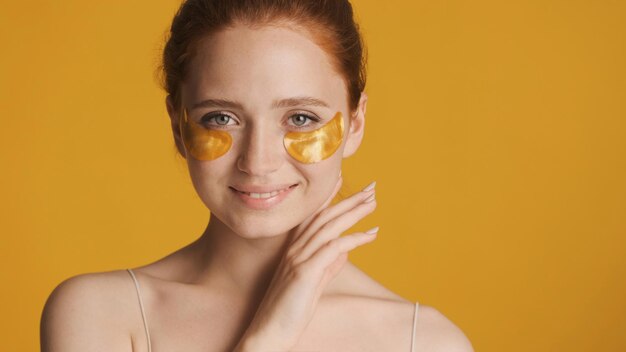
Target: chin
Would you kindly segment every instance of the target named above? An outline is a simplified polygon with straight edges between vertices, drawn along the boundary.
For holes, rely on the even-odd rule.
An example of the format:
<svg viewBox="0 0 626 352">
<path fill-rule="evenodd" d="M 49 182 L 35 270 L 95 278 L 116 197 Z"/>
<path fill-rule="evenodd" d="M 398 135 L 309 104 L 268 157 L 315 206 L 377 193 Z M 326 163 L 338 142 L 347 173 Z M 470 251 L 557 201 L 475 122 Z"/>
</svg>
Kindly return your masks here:
<svg viewBox="0 0 626 352">
<path fill-rule="evenodd" d="M 240 236 L 247 239 L 257 239 L 270 238 L 274 237 L 281 236 L 287 233 L 292 228 L 283 228 L 279 226 L 284 226 L 284 223 L 277 226 L 273 226 L 265 222 L 264 224 L 256 226 L 250 225 L 240 224 L 232 228 L 231 229 Z"/>
<path fill-rule="evenodd" d="M 221 221 L 229 227 L 234 232 L 243 238 L 254 239 L 268 238 L 283 235 L 293 229 L 298 223 L 290 221 L 288 216 L 268 216 L 268 214 L 253 215 L 249 214 L 246 216 L 239 216 L 234 218 L 222 219 Z"/>
</svg>

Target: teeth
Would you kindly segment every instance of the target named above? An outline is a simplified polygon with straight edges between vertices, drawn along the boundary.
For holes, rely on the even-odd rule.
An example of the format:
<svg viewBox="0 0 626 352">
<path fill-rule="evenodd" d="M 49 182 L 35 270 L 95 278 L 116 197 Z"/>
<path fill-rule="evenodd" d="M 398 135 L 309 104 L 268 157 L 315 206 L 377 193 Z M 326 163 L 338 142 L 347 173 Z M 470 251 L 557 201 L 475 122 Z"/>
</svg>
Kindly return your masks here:
<svg viewBox="0 0 626 352">
<path fill-rule="evenodd" d="M 285 189 L 274 191 L 266 193 L 262 193 L 244 192 L 240 192 L 248 195 L 252 198 L 258 199 L 263 198 L 263 199 L 273 197 L 282 192 L 283 192 L 289 188 L 285 188 Z"/>
</svg>

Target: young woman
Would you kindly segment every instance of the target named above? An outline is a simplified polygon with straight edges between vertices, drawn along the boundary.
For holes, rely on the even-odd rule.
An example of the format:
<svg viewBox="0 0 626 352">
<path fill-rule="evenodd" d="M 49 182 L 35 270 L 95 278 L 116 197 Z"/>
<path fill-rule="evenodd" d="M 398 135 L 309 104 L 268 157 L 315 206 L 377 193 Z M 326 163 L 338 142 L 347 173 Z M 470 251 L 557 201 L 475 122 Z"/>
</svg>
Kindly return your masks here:
<svg viewBox="0 0 626 352">
<path fill-rule="evenodd" d="M 348 0 L 189 0 L 184 2 L 174 18 L 163 58 L 167 108 L 176 148 L 186 160 L 193 186 L 211 213 L 211 220 L 198 240 L 151 264 L 131 269 L 79 275 L 62 282 L 49 297 L 42 316 L 41 335 L 42 351 L 464 351 L 473 351 L 470 343 L 460 329 L 432 307 L 408 301 L 374 281 L 347 260 L 348 251 L 375 240 L 377 229 L 339 236 L 375 210 L 375 182 L 336 204 L 331 203 L 342 183 L 341 160 L 355 153 L 363 136 L 367 99 L 362 41 Z"/>
</svg>

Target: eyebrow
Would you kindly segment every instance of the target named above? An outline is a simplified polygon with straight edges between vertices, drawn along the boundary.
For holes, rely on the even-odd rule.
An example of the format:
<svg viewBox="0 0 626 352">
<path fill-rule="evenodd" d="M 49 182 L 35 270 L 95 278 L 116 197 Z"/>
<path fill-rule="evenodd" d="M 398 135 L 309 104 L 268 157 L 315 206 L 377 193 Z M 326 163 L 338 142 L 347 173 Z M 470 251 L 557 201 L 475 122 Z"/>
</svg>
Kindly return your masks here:
<svg viewBox="0 0 626 352">
<path fill-rule="evenodd" d="M 319 99 L 305 96 L 298 97 L 294 97 L 275 101 L 272 104 L 272 108 L 284 108 L 298 106 L 313 106 L 330 107 L 327 103 Z M 207 99 L 193 105 L 192 109 L 213 107 L 224 108 L 233 108 L 243 110 L 243 107 L 240 103 L 223 99 Z"/>
<path fill-rule="evenodd" d="M 311 97 L 301 96 L 303 97 L 297 97 L 289 98 L 273 102 L 272 107 L 275 108 L 281 108 L 299 106 L 313 106 L 330 107 L 327 103 L 321 100 Z"/>
</svg>

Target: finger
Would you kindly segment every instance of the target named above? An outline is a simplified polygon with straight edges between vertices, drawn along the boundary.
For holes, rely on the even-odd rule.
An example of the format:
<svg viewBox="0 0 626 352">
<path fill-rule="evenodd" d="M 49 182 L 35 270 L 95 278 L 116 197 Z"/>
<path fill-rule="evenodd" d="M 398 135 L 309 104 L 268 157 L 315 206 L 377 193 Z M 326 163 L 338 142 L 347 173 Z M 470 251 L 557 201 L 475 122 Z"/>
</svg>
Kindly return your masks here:
<svg viewBox="0 0 626 352">
<path fill-rule="evenodd" d="M 334 199 L 337 195 L 339 191 L 340 191 L 343 184 L 343 178 L 340 173 L 338 177 L 337 181 L 333 190 L 327 200 L 315 211 L 318 212 L 329 206 Z"/>
<path fill-rule="evenodd" d="M 330 204 L 341 188 L 343 181 L 343 179 L 340 174 L 338 179 L 333 190 L 330 195 L 321 206 L 308 217 L 293 230 L 295 233 L 292 239 L 292 243 L 294 243 L 300 235 L 300 234 L 304 232 L 309 225 L 322 210 L 326 208 Z"/>
<path fill-rule="evenodd" d="M 318 214 L 323 210 L 328 207 L 337 194 L 341 188 L 343 181 L 343 177 L 339 176 L 334 188 L 330 195 L 324 202 L 321 206 L 317 208 L 313 215 L 306 219 L 308 225 L 315 217 Z"/>
<path fill-rule="evenodd" d="M 376 207 L 376 201 L 365 203 L 363 203 L 357 206 L 345 213 L 335 218 L 323 225 L 315 235 L 309 237 L 309 239 L 298 252 L 293 252 L 297 258 L 293 258 L 296 263 L 301 262 L 306 260 L 327 243 L 338 238 L 341 234 L 349 229 L 366 216 L 372 213 Z"/>
<path fill-rule="evenodd" d="M 300 229 L 301 233 L 298 237 L 293 240 L 290 251 L 295 253 L 306 244 L 309 240 L 324 224 L 346 212 L 367 201 L 374 201 L 375 186 L 375 182 L 372 182 L 361 191 L 342 201 L 332 206 L 322 210 L 316 217 L 312 218 L 308 225 Z"/>
<path fill-rule="evenodd" d="M 330 266 L 328 266 L 326 270 L 327 274 L 327 278 L 326 279 L 322 281 L 321 286 L 325 286 L 327 280 L 331 279 L 336 276 L 336 275 L 341 269 L 347 261 L 348 259 L 348 252 L 344 252 L 339 254 L 337 258 L 332 262 Z"/>
<path fill-rule="evenodd" d="M 357 193 L 345 200 L 323 210 L 306 231 L 314 233 L 318 231 L 321 226 L 335 218 L 343 214 L 365 202 L 375 201 L 375 188 L 376 182 L 373 182 L 365 187 L 362 191 Z"/>
<path fill-rule="evenodd" d="M 338 238 L 326 243 L 325 245 L 320 248 L 306 261 L 301 264 L 304 270 L 317 273 L 323 275 L 327 268 L 329 268 L 342 253 L 346 253 L 360 246 L 373 241 L 377 236 L 377 229 L 375 228 L 366 232 L 361 232 Z"/>
</svg>

